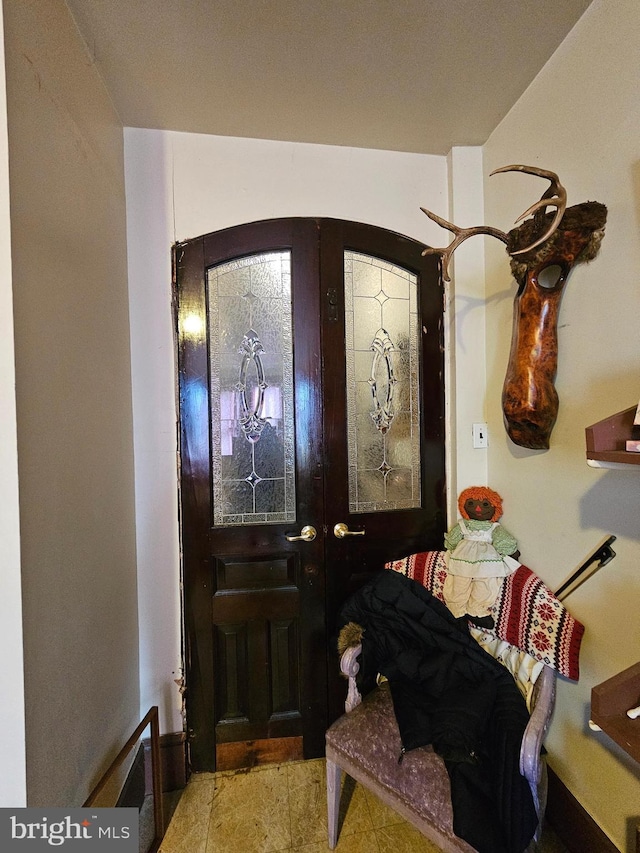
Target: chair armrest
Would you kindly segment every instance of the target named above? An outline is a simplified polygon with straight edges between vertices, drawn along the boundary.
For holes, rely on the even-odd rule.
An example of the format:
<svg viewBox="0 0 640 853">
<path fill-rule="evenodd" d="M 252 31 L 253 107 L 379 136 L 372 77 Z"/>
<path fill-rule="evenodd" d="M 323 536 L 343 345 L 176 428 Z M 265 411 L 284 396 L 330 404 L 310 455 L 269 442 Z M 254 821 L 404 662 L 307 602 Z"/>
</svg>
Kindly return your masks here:
<svg viewBox="0 0 640 853">
<path fill-rule="evenodd" d="M 361 652 L 362 648 L 361 644 L 347 648 L 342 655 L 340 662 L 340 669 L 344 676 L 348 678 L 348 688 L 347 697 L 345 703 L 345 711 L 348 713 L 361 703 L 362 697 L 356 686 L 356 676 L 359 671 L 360 666 L 357 659 Z"/>
<path fill-rule="evenodd" d="M 540 782 L 542 769 L 540 759 L 543 740 L 548 729 L 555 701 L 556 683 L 556 671 L 550 667 L 545 665 L 542 670 L 535 685 L 535 699 L 533 709 L 523 737 L 520 755 L 520 772 L 531 784 L 536 785 Z"/>
</svg>

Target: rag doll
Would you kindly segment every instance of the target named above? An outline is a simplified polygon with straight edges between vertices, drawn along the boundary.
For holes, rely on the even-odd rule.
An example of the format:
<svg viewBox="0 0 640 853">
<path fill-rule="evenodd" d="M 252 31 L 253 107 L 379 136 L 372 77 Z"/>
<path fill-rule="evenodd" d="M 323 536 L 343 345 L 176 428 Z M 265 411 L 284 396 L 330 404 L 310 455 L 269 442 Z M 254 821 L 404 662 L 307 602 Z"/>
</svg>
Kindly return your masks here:
<svg viewBox="0 0 640 853">
<path fill-rule="evenodd" d="M 456 618 L 469 618 L 480 627 L 491 628 L 495 623 L 489 612 L 499 593 L 504 578 L 521 565 L 516 561 L 519 555 L 517 541 L 498 521 L 502 515 L 502 498 L 494 491 L 485 487 L 469 487 L 459 495 L 458 506 L 461 516 L 457 523 L 445 536 L 447 575 L 443 591 L 446 604 Z"/>
</svg>

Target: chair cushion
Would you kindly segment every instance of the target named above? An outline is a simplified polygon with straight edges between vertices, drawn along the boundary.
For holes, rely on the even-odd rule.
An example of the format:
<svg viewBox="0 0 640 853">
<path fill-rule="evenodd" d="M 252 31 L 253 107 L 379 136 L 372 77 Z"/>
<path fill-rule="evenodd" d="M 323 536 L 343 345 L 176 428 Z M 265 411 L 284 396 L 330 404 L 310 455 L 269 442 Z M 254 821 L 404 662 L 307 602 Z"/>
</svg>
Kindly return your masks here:
<svg viewBox="0 0 640 853">
<path fill-rule="evenodd" d="M 404 805 L 454 838 L 450 783 L 444 762 L 433 750 L 431 746 L 422 747 L 409 751 L 399 764 L 401 742 L 388 684 L 383 684 L 367 695 L 359 706 L 341 717 L 326 732 L 327 747 L 335 754 L 334 760 L 349 772 L 357 770 L 353 777 L 366 776 L 376 781 L 393 796 L 400 798 Z M 390 799 L 386 803 L 394 807 Z M 346 764 L 341 765 L 341 757 Z"/>
</svg>

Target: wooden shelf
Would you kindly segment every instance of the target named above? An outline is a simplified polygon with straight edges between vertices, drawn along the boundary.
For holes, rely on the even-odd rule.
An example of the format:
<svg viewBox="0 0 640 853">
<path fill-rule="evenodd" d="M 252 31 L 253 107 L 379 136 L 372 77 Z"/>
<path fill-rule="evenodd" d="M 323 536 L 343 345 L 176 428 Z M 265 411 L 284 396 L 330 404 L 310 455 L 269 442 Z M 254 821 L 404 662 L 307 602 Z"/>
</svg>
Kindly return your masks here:
<svg viewBox="0 0 640 853">
<path fill-rule="evenodd" d="M 640 465 L 640 453 L 625 450 L 626 441 L 634 436 L 634 418 L 638 407 L 634 406 L 598 422 L 586 428 L 586 453 L 588 464 L 594 467 L 624 467 L 636 465 Z"/>
<path fill-rule="evenodd" d="M 631 719 L 625 713 L 640 704 L 640 662 L 593 688 L 591 692 L 591 720 L 597 725 L 613 740 L 638 762 L 640 762 L 640 718 Z"/>
</svg>

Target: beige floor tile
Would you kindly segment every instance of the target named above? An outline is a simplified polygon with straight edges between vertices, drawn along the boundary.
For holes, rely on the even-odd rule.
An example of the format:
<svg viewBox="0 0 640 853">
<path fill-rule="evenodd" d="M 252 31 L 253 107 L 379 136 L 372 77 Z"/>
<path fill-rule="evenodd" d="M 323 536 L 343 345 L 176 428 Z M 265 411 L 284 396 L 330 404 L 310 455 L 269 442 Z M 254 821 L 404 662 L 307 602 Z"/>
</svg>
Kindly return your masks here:
<svg viewBox="0 0 640 853">
<path fill-rule="evenodd" d="M 335 853 L 378 853 L 379 849 L 375 831 L 369 831 L 348 835 L 343 835 L 339 837 L 337 845 L 335 849 Z M 328 853 L 329 848 L 326 841 L 298 847 L 292 848 L 291 853 Z"/>
<path fill-rule="evenodd" d="M 212 777 L 205 781 L 190 781 L 179 800 L 162 842 L 159 853 L 205 853 L 215 785 Z"/>
<path fill-rule="evenodd" d="M 441 853 L 441 849 L 430 841 L 417 830 L 407 823 L 402 823 L 384 827 L 376 830 L 376 835 L 379 853 Z"/>
<path fill-rule="evenodd" d="M 292 844 L 294 848 L 304 845 L 319 842 L 326 843 L 327 830 L 326 768 L 324 759 L 286 765 L 289 785 Z M 373 829 L 364 789 L 343 774 L 339 822 L 341 836 L 345 836 L 368 831 Z"/>
<path fill-rule="evenodd" d="M 365 789 L 358 783 L 354 782 L 350 777 L 343 775 L 342 781 L 339 818 L 339 832 L 345 835 L 366 832 L 374 828 L 367 803 Z"/>
<path fill-rule="evenodd" d="M 291 848 L 290 814 L 286 769 L 279 765 L 248 773 L 220 774 L 216 779 L 206 853 L 270 853 Z"/>
<path fill-rule="evenodd" d="M 376 795 L 365 789 L 365 794 L 374 829 L 405 822 L 404 818 L 380 800 Z"/>
<path fill-rule="evenodd" d="M 279 850 L 294 853 L 327 853 L 326 780 L 325 759 L 254 768 L 249 772 L 228 771 L 214 774 L 206 773 L 193 775 L 179 800 L 158 853 L 274 853 Z M 339 838 L 336 853 L 440 853 L 440 850 L 370 792 L 343 774 Z M 546 824 L 538 853 L 567 853 L 566 849 L 550 827 Z"/>
<path fill-rule="evenodd" d="M 204 771 L 198 771 L 191 774 L 190 781 L 206 781 L 215 780 L 217 776 L 221 775 L 220 773 Z"/>
<path fill-rule="evenodd" d="M 322 759 L 286 765 L 288 783 L 291 823 L 291 838 L 293 848 L 325 840 L 327 835 L 325 763 Z"/>
</svg>

